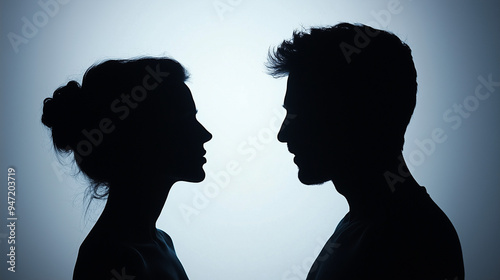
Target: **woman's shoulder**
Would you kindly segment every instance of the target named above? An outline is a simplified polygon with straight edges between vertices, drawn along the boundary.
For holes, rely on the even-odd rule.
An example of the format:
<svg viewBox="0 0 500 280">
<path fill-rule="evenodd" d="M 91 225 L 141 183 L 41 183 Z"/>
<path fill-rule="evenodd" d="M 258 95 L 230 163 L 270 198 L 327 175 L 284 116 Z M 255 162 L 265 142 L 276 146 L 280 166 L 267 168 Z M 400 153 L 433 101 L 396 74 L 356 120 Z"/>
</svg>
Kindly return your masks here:
<svg viewBox="0 0 500 280">
<path fill-rule="evenodd" d="M 167 233 L 160 229 L 157 229 L 158 236 L 172 249 L 174 249 L 174 247 L 173 242 L 171 238 Z"/>
<path fill-rule="evenodd" d="M 129 279 L 123 276 L 135 277 L 135 279 L 143 279 L 146 269 L 146 265 L 144 259 L 137 249 L 127 244 L 121 243 L 104 236 L 103 237 L 87 238 L 80 247 L 74 271 L 73 280 L 88 279 L 104 280 L 114 279 Z"/>
</svg>

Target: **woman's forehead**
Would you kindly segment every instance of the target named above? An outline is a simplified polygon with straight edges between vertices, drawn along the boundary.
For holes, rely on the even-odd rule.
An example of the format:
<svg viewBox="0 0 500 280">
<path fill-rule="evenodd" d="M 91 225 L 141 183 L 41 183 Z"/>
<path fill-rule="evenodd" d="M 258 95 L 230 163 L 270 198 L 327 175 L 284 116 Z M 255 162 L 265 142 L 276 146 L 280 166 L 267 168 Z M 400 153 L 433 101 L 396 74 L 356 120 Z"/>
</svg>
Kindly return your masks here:
<svg viewBox="0 0 500 280">
<path fill-rule="evenodd" d="M 170 83 L 161 90 L 158 94 L 157 98 L 153 101 L 156 108 L 157 107 L 161 107 L 158 109 L 165 112 L 169 112 L 169 115 L 176 115 L 190 113 L 196 113 L 196 109 L 194 101 L 191 92 L 189 88 L 186 84 L 182 82 L 176 83 Z"/>
</svg>

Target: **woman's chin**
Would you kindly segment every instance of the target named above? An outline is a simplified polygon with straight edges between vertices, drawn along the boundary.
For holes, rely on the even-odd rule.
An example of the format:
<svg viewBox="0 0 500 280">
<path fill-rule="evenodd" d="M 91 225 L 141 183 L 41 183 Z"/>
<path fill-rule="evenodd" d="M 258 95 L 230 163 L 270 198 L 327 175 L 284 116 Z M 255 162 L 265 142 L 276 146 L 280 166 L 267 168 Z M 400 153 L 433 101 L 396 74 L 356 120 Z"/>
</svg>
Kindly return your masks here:
<svg viewBox="0 0 500 280">
<path fill-rule="evenodd" d="M 200 169 L 186 176 L 183 176 L 183 179 L 180 180 L 188 182 L 197 183 L 202 182 L 205 178 L 206 177 L 206 173 L 204 172 L 203 168 L 200 168 Z"/>
<path fill-rule="evenodd" d="M 202 158 L 197 158 L 196 160 L 188 161 L 163 167 L 164 170 L 168 172 L 172 178 L 176 181 L 182 181 L 186 182 L 197 183 L 202 182 L 206 178 L 206 174 L 202 166 L 208 161 L 204 157 Z"/>
</svg>

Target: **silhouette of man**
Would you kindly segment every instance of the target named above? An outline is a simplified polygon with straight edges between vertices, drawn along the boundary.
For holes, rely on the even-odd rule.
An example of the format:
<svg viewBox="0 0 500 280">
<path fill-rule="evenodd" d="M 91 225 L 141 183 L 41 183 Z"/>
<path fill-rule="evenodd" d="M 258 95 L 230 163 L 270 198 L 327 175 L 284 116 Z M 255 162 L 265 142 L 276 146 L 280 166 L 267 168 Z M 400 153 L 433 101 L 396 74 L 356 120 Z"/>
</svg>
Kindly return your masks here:
<svg viewBox="0 0 500 280">
<path fill-rule="evenodd" d="M 452 280 L 465 279 L 461 247 L 456 231 L 447 217 L 428 195 L 425 189 L 417 183 L 408 170 L 402 155 L 405 131 L 414 109 L 417 89 L 416 74 L 410 48 L 392 33 L 357 24 L 342 23 L 329 28 L 313 28 L 308 32 L 294 32 L 292 39 L 284 42 L 269 55 L 268 68 L 274 77 L 288 76 L 284 107 L 287 111 L 287 116 L 278 135 L 279 142 L 287 143 L 289 151 L 295 155 L 294 160 L 299 169 L 298 176 L 301 182 L 308 185 L 320 184 L 331 180 L 337 191 L 347 199 L 349 211 L 341 221 L 317 258 L 306 279 L 421 279 Z"/>
</svg>

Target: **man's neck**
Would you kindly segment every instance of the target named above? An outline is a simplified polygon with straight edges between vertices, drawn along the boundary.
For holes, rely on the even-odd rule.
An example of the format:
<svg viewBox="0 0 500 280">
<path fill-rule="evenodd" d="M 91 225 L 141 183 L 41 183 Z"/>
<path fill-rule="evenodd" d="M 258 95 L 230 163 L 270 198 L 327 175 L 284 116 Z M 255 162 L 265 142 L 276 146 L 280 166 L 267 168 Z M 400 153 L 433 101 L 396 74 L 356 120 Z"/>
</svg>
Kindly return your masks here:
<svg viewBox="0 0 500 280">
<path fill-rule="evenodd" d="M 350 211 L 350 218 L 361 218 L 373 216 L 387 207 L 395 192 L 404 189 L 415 188 L 419 186 L 413 177 L 407 169 L 402 154 L 397 160 L 359 167 L 354 170 L 352 169 L 337 173 L 332 180 L 338 192 L 344 196 L 348 202 Z M 388 174 L 399 176 L 398 180 L 394 180 L 393 177 L 388 177 Z M 400 174 L 402 169 L 405 174 Z"/>
</svg>

